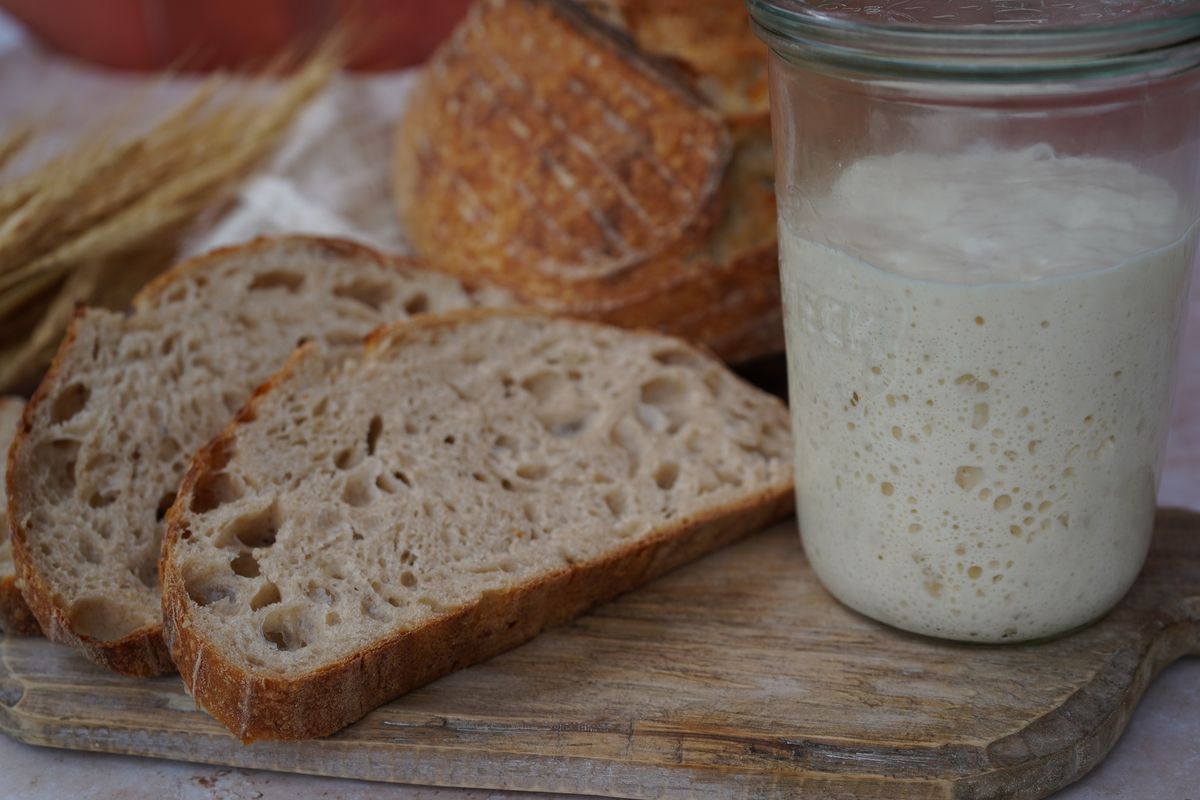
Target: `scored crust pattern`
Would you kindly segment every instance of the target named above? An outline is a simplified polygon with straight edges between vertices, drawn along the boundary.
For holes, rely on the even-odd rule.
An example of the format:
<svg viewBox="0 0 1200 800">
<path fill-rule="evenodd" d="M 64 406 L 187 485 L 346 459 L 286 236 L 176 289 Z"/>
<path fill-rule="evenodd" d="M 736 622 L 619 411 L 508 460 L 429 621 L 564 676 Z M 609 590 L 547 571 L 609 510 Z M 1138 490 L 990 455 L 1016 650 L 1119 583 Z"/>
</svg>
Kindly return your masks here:
<svg viewBox="0 0 1200 800">
<path fill-rule="evenodd" d="M 729 155 L 729 138 L 719 118 L 687 87 L 664 76 L 664 67 L 637 52 L 631 43 L 569 6 L 536 0 L 484 0 L 434 58 L 406 113 L 398 159 L 399 202 L 418 249 L 501 276 L 510 269 L 529 270 L 528 281 L 553 284 L 609 277 L 660 252 L 691 231 L 704 231 L 720 211 L 718 190 Z"/>
</svg>

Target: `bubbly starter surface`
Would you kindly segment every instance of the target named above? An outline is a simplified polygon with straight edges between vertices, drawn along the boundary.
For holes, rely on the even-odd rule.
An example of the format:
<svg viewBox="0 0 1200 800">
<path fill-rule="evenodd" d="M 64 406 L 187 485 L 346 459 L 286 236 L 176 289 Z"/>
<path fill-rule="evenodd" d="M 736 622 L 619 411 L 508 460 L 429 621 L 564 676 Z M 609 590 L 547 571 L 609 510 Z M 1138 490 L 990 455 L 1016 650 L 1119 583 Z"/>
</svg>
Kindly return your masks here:
<svg viewBox="0 0 1200 800">
<path fill-rule="evenodd" d="M 1045 147 L 1010 152 L 978 151 L 955 156 L 898 155 L 863 159 L 844 171 L 827 196 L 813 200 L 803 219 L 782 219 L 781 246 L 800 525 L 807 555 L 822 581 L 843 602 L 877 619 L 919 633 L 975 641 L 1014 641 L 1051 635 L 1086 623 L 1105 613 L 1130 587 L 1147 553 L 1195 231 L 1179 239 L 1181 208 L 1167 183 L 1112 160 L 1056 157 Z"/>
</svg>

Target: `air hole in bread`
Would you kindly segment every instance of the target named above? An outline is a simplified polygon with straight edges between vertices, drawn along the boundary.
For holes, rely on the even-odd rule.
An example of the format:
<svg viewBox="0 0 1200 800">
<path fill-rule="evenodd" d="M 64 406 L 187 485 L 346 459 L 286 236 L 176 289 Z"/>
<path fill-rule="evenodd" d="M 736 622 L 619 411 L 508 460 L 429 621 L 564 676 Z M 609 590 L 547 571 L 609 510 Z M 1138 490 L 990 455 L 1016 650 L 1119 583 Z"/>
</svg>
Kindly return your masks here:
<svg viewBox="0 0 1200 800">
<path fill-rule="evenodd" d="M 786 441 L 788 432 L 785 428 L 768 423 L 761 423 L 759 429 L 764 439 L 761 450 L 766 453 L 768 458 L 784 458 L 788 457 L 788 452 L 778 446 L 778 441 Z"/>
<path fill-rule="evenodd" d="M 419 432 L 419 429 L 415 422 L 410 419 L 405 419 L 403 429 L 405 434 L 410 436 L 415 435 Z"/>
<path fill-rule="evenodd" d="M 314 602 L 326 605 L 333 605 L 337 597 L 336 593 L 324 585 L 310 579 L 306 585 L 304 591 L 306 598 Z"/>
<path fill-rule="evenodd" d="M 178 303 L 183 301 L 187 296 L 187 284 L 181 284 L 174 288 L 165 295 L 166 301 L 169 303 Z"/>
<path fill-rule="evenodd" d="M 260 576 L 260 564 L 251 551 L 243 551 L 229 562 L 231 569 L 236 575 L 247 578 L 252 578 Z"/>
<path fill-rule="evenodd" d="M 368 456 L 374 456 L 378 442 L 383 429 L 383 423 L 380 415 L 375 415 L 370 420 L 367 433 L 366 443 Z"/>
<path fill-rule="evenodd" d="M 80 445 L 79 441 L 67 439 L 60 439 L 38 444 L 34 451 L 34 463 L 42 466 L 43 484 L 47 495 L 53 500 L 63 499 L 72 494 L 76 484 L 76 462 Z"/>
<path fill-rule="evenodd" d="M 549 472 L 549 468 L 544 464 L 522 464 L 516 470 L 517 476 L 526 480 L 535 481 L 544 479 Z"/>
<path fill-rule="evenodd" d="M 424 292 L 419 292 L 406 299 L 403 308 L 408 315 L 413 316 L 428 312 L 430 307 L 429 298 Z"/>
<path fill-rule="evenodd" d="M 312 418 L 319 418 L 325 415 L 328 409 L 328 397 L 322 397 L 313 407 L 311 412 Z"/>
<path fill-rule="evenodd" d="M 208 455 L 208 467 L 210 471 L 219 471 L 223 469 L 227 466 L 234 453 L 234 439 L 230 437 L 221 437 L 218 441 L 213 444 L 209 450 Z"/>
<path fill-rule="evenodd" d="M 673 488 L 678 478 L 679 472 L 679 464 L 670 460 L 659 465 L 655 471 L 654 476 L 655 483 L 661 490 L 668 491 Z"/>
<path fill-rule="evenodd" d="M 159 350 L 160 354 L 165 357 L 171 354 L 174 350 L 179 338 L 178 334 L 172 334 L 163 338 Z"/>
<path fill-rule="evenodd" d="M 159 590 L 160 586 L 158 571 L 158 564 L 157 560 L 147 560 L 140 563 L 130 570 L 135 577 L 148 589 Z"/>
<path fill-rule="evenodd" d="M 341 451 L 335 456 L 334 463 L 339 470 L 348 470 L 358 465 L 364 458 L 363 454 L 357 444 L 346 448 Z"/>
<path fill-rule="evenodd" d="M 418 579 L 412 571 L 406 570 L 400 574 L 400 581 L 401 585 L 407 588 L 411 588 L 416 586 L 418 582 Z"/>
<path fill-rule="evenodd" d="M 500 482 L 501 488 L 506 491 L 514 491 L 514 485 L 510 480 L 506 478 L 502 478 Z"/>
<path fill-rule="evenodd" d="M 400 563 L 406 565 L 414 564 L 416 560 L 415 554 L 410 550 L 405 549 L 400 556 Z"/>
<path fill-rule="evenodd" d="M 333 291 L 334 296 L 355 301 L 375 311 L 379 311 L 386 302 L 393 297 L 394 287 L 388 283 L 361 278 L 357 278 L 353 282 L 335 287 Z"/>
<path fill-rule="evenodd" d="M 68 615 L 70 627 L 77 633 L 102 641 L 112 641 L 121 638 L 139 626 L 141 620 L 131 615 L 129 610 L 102 597 L 82 598 L 71 605 Z"/>
<path fill-rule="evenodd" d="M 85 561 L 92 564 L 96 564 L 100 563 L 102 556 L 96 549 L 94 544 L 90 538 L 84 538 L 79 541 L 79 549 L 80 557 Z"/>
<path fill-rule="evenodd" d="M 277 506 L 273 503 L 266 508 L 237 517 L 228 522 L 213 542 L 219 547 L 229 547 L 236 541 L 247 548 L 263 548 L 272 546 L 276 540 L 280 524 Z"/>
<path fill-rule="evenodd" d="M 76 416 L 86 405 L 90 397 L 90 389 L 82 383 L 74 383 L 63 390 L 55 399 L 51 408 L 51 420 L 55 423 L 62 423 Z"/>
<path fill-rule="evenodd" d="M 736 473 L 721 469 L 717 469 L 715 470 L 717 477 L 724 483 L 736 487 L 741 487 L 744 482 L 742 477 Z"/>
<path fill-rule="evenodd" d="M 356 529 L 352 529 L 351 533 L 352 535 L 352 541 L 363 541 L 365 536 Z"/>
<path fill-rule="evenodd" d="M 113 503 L 117 497 L 117 493 L 113 491 L 101 491 L 97 490 L 92 492 L 88 498 L 88 505 L 92 508 L 98 509 L 107 507 Z"/>
<path fill-rule="evenodd" d="M 496 438 L 493 445 L 494 449 L 504 451 L 515 451 L 516 447 L 516 442 L 510 437 L 504 434 L 500 434 Z"/>
<path fill-rule="evenodd" d="M 234 597 L 234 590 L 222 580 L 212 575 L 206 574 L 195 576 L 185 577 L 184 587 L 190 599 L 197 605 L 201 607 L 206 607 L 222 600 Z"/>
<path fill-rule="evenodd" d="M 724 384 L 721 373 L 714 369 L 704 373 L 703 382 L 709 393 L 714 398 L 719 398 L 723 394 L 724 388 Z"/>
<path fill-rule="evenodd" d="M 589 418 L 588 416 L 584 416 L 571 419 L 564 422 L 559 422 L 552 425 L 547 425 L 546 420 L 540 419 L 539 420 L 555 438 L 570 438 L 576 436 L 585 429 Z"/>
<path fill-rule="evenodd" d="M 352 475 L 347 480 L 342 493 L 342 498 L 344 502 L 353 507 L 365 507 L 373 501 L 374 496 L 362 475 Z"/>
<path fill-rule="evenodd" d="M 765 449 L 761 442 L 745 442 L 739 441 L 735 443 L 739 449 L 746 453 L 754 456 L 763 460 L 770 460 L 771 457 Z"/>
<path fill-rule="evenodd" d="M 544 403 L 567 384 L 567 379 L 559 373 L 551 371 L 539 371 L 521 381 L 521 387 L 534 396 L 540 403 Z"/>
<path fill-rule="evenodd" d="M 688 388 L 680 379 L 664 376 L 655 378 L 642 384 L 640 391 L 641 406 L 639 412 L 646 407 L 657 409 L 676 428 L 681 417 L 687 413 L 687 404 L 689 393 Z"/>
<path fill-rule="evenodd" d="M 627 507 L 627 502 L 622 492 L 618 490 L 607 493 L 604 497 L 604 501 L 613 517 L 619 519 L 626 513 Z"/>
<path fill-rule="evenodd" d="M 387 611 L 383 609 L 374 597 L 370 596 L 362 599 L 360 606 L 361 612 L 368 617 L 376 621 L 386 621 L 389 617 Z"/>
<path fill-rule="evenodd" d="M 330 611 L 325 615 L 325 622 L 327 626 L 335 626 L 339 624 L 341 620 L 340 616 L 336 612 Z"/>
<path fill-rule="evenodd" d="M 635 415 L 640 423 L 649 430 L 655 432 L 666 432 L 670 427 L 671 423 L 670 419 L 661 408 L 653 405 L 639 404 L 635 410 Z"/>
<path fill-rule="evenodd" d="M 294 609 L 279 609 L 269 613 L 263 623 L 262 630 L 263 637 L 281 651 L 293 651 L 301 649 L 307 646 L 307 642 L 303 634 L 301 621 L 298 611 Z"/>
<path fill-rule="evenodd" d="M 263 583 L 250 600 L 250 604 L 251 610 L 256 611 L 271 605 L 278 604 L 281 600 L 281 594 L 276 584 L 268 580 Z"/>
<path fill-rule="evenodd" d="M 669 348 L 654 352 L 651 357 L 660 364 L 667 366 L 679 366 L 695 368 L 703 368 L 707 363 L 694 353 L 681 349 Z"/>
<path fill-rule="evenodd" d="M 256 276 L 248 286 L 251 291 L 259 290 L 284 289 L 290 293 L 294 293 L 300 289 L 304 282 L 304 276 L 287 270 L 272 270 Z"/>
<path fill-rule="evenodd" d="M 202 514 L 210 512 L 227 503 L 240 499 L 243 495 L 243 491 L 232 476 L 222 471 L 216 472 L 203 472 L 193 486 L 190 509 L 193 513 Z"/>
<path fill-rule="evenodd" d="M 171 463 L 182 452 L 182 448 L 178 440 L 170 436 L 164 436 L 158 443 L 156 458 L 161 462 L 166 463 Z"/>
</svg>

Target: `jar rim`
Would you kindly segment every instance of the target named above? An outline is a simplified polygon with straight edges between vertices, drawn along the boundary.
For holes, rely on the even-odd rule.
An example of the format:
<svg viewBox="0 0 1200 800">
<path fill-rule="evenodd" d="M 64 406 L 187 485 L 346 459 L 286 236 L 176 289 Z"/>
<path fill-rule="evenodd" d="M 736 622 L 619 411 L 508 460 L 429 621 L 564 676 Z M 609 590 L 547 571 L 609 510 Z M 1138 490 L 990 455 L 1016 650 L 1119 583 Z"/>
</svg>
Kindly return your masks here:
<svg viewBox="0 0 1200 800">
<path fill-rule="evenodd" d="M 746 0 L 754 29 L 773 51 L 792 60 L 904 77 L 1031 80 L 1098 76 L 1109 77 L 1166 70 L 1174 72 L 1200 65 L 1200 2 L 1166 8 L 1166 15 L 1132 16 L 1082 24 L 936 24 L 896 21 L 887 15 L 898 6 L 885 0 L 872 4 L 876 19 L 831 13 L 851 5 L 844 2 L 807 3 L 796 0 Z"/>
</svg>

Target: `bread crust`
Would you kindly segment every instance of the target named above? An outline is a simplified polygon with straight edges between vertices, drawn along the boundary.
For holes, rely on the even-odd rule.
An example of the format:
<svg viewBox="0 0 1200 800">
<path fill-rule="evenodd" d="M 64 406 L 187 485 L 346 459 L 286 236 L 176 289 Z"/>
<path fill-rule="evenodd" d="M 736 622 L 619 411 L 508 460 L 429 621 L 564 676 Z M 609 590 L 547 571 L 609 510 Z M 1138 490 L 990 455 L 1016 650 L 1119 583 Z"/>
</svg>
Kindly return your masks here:
<svg viewBox="0 0 1200 800">
<path fill-rule="evenodd" d="M 746 27 L 744 9 L 728 1 L 703 13 L 689 26 L 662 26 L 686 9 L 633 2 L 614 4 L 629 30 L 620 32 L 576 4 L 551 0 L 490 0 L 479 5 L 454 39 L 441 49 L 415 89 L 397 131 L 393 183 L 401 219 L 418 253 L 435 258 L 458 277 L 487 276 L 534 308 L 631 327 L 650 328 L 707 345 L 726 361 L 741 362 L 783 350 L 769 129 L 763 97 L 722 115 L 703 96 L 705 86 L 728 98 L 765 80 L 765 53 L 747 29 L 721 37 L 720 54 L 701 57 L 704 31 L 728 25 Z M 572 229 L 573 207 L 561 200 L 549 176 L 543 185 L 505 172 L 510 162 L 537 163 L 548 152 L 570 151 L 573 141 L 619 139 L 602 121 L 568 110 L 582 101 L 563 90 L 546 98 L 476 98 L 477 73 L 491 70 L 495 49 L 510 40 L 541 37 L 556 24 L 609 71 L 599 93 L 604 98 L 616 97 L 622 68 L 687 100 L 686 110 L 702 137 L 674 136 L 659 145 L 658 160 L 694 159 L 719 140 L 721 155 L 708 198 L 686 225 L 670 225 L 684 213 L 657 215 L 672 194 L 663 187 L 633 193 L 645 211 L 636 221 L 614 213 L 613 226 L 621 236 L 633 236 L 650 224 L 656 238 L 617 264 L 579 238 L 571 252 L 553 235 L 558 228 Z M 561 120 L 535 141 L 515 142 L 510 117 L 545 120 L 560 112 Z M 538 51 L 510 59 L 522 78 L 559 68 L 555 54 Z M 737 159 L 740 150 L 766 151 L 766 168 L 753 167 L 749 180 Z M 479 199 L 501 211 L 499 236 L 495 216 L 474 222 L 464 216 Z M 730 215 L 737 216 L 742 236 L 726 243 L 723 228 Z M 720 76 L 695 71 L 715 63 L 726 69 Z M 637 45 L 644 39 L 669 57 L 658 57 Z M 652 121 L 641 120 L 643 137 L 653 140 Z M 503 221 L 514 212 L 525 221 L 518 226 Z M 682 32 L 680 41 L 664 38 L 666 29 Z M 603 217 L 619 203 L 596 208 Z"/>
<path fill-rule="evenodd" d="M 692 0 L 596 0 L 602 5 L 609 5 L 620 23 L 643 50 L 675 59 L 692 72 L 699 88 L 733 126 L 766 122 L 769 116 L 767 60 L 767 47 L 751 30 L 744 0 L 708 0 L 700 4 Z"/>
<path fill-rule="evenodd" d="M 12 636 L 35 636 L 41 634 L 41 630 L 36 619 L 26 603 L 17 587 L 15 575 L 10 575 L 0 578 L 0 633 Z"/>
<path fill-rule="evenodd" d="M 703 238 L 723 213 L 728 199 L 720 187 L 732 144 L 722 120 L 672 64 L 641 52 L 625 34 L 607 26 L 573 4 L 551 0 L 483 0 L 437 54 L 413 93 L 399 128 L 395 160 L 395 192 L 400 215 L 418 252 L 501 281 L 518 273 L 528 296 L 588 296 L 629 271 L 646 272 L 645 263 L 687 238 Z M 542 42 L 537 52 L 521 42 Z"/>
<path fill-rule="evenodd" d="M 74 647 L 95 663 L 126 675 L 148 677 L 175 672 L 175 667 L 163 639 L 161 624 L 141 627 L 116 640 L 101 640 L 78 631 L 70 623 L 68 611 L 56 598 L 56 593 L 37 568 L 23 520 L 30 500 L 22 481 L 23 476 L 19 467 L 36 412 L 59 386 L 61 373 L 71 356 L 79 326 L 88 312 L 86 307 L 80 306 L 76 310 L 51 365 L 27 405 L 8 456 L 7 469 L 8 518 L 20 593 L 41 630 L 51 639 Z M 131 302 L 134 309 L 143 308 L 187 275 L 202 270 L 235 254 L 246 256 L 278 246 L 280 241 L 296 242 L 298 246 L 321 247 L 336 255 L 369 258 L 388 268 L 400 270 L 424 268 L 421 262 L 403 257 L 387 255 L 350 241 L 329 237 L 287 236 L 283 237 L 260 237 L 248 243 L 214 250 L 183 261 L 167 270 L 141 290 Z"/>
<path fill-rule="evenodd" d="M 15 574 L 10 558 L 6 558 L 6 563 L 0 566 L 0 634 L 15 636 L 29 636 L 41 634 L 37 623 L 17 588 Z M 9 446 L 23 413 L 25 402 L 23 398 L 15 396 L 0 396 L 0 423 L 9 428 L 0 432 L 0 440 L 6 444 L 0 452 L 0 463 L 6 464 Z M 6 543 L 8 539 L 7 519 L 0 518 L 0 532 Z"/>
<path fill-rule="evenodd" d="M 279 677 L 246 670 L 223 655 L 219 648 L 189 623 L 191 602 L 174 559 L 175 549 L 187 531 L 183 515 L 198 482 L 235 444 L 240 424 L 257 416 L 257 406 L 273 391 L 285 384 L 311 347 L 303 344 L 277 374 L 264 383 L 225 431 L 196 453 L 169 512 L 160 569 L 166 641 L 192 698 L 245 742 L 267 739 L 299 739 L 326 736 L 355 721 L 383 703 L 460 668 L 482 661 L 531 639 L 547 627 L 563 623 L 593 607 L 681 565 L 734 542 L 791 513 L 794 503 L 791 481 L 783 481 L 737 503 L 677 520 L 611 554 L 541 575 L 511 589 L 488 592 L 474 602 L 409 631 L 392 634 L 332 664 L 295 677 Z M 548 316 L 527 311 L 475 309 L 380 328 L 366 339 L 367 352 L 385 344 L 394 346 L 420 330 L 453 325 L 487 316 Z"/>
</svg>

